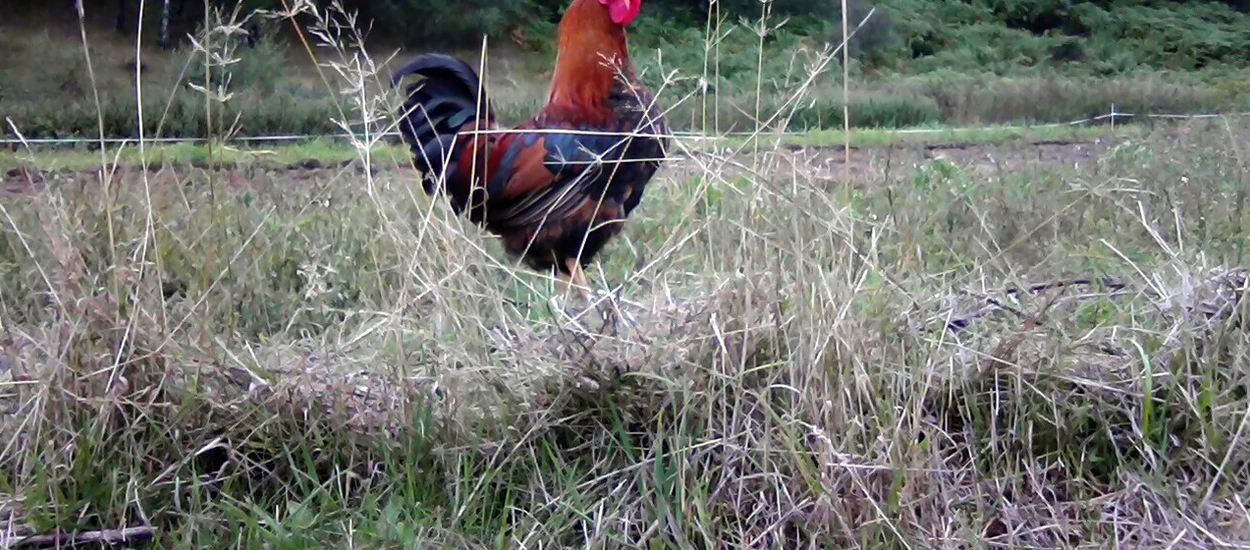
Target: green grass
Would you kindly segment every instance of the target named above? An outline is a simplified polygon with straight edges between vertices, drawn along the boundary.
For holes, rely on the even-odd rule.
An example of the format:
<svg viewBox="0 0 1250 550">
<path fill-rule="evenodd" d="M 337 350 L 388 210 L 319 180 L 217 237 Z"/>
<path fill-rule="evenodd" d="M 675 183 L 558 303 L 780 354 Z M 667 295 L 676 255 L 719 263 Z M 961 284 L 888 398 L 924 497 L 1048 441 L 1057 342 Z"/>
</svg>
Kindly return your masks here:
<svg viewBox="0 0 1250 550">
<path fill-rule="evenodd" d="M 0 151 L 0 171 L 37 167 L 45 171 L 97 169 L 102 157 L 109 166 L 121 166 L 195 164 L 201 166 L 223 166 L 254 165 L 273 168 L 307 164 L 312 161 L 321 166 L 343 163 L 357 159 L 360 153 L 350 143 L 328 139 L 314 139 L 309 141 L 261 146 L 247 143 L 210 145 L 193 142 L 168 144 L 158 143 L 145 144 L 143 156 L 137 143 L 107 144 L 102 154 L 98 144 L 50 147 L 37 144 L 14 151 Z M 753 145 L 757 139 L 768 148 L 777 146 L 840 147 L 848 140 L 853 148 L 875 148 L 902 145 L 984 145 L 1016 142 L 1071 141 L 1140 136 L 1149 130 L 1139 123 L 1115 126 L 1072 126 L 1062 125 L 1029 127 L 995 126 L 968 128 L 923 127 L 898 129 L 853 129 L 849 134 L 830 130 L 778 134 L 766 132 L 750 135 L 682 137 L 683 147 L 692 150 L 740 149 Z M 377 143 L 370 151 L 375 163 L 384 166 L 407 165 L 407 150 L 396 142 Z"/>
<path fill-rule="evenodd" d="M 89 168 L 100 164 L 100 151 L 36 150 L 34 158 L 7 157 L 44 170 L 42 185 L 0 199 L 0 518 L 23 535 L 152 525 L 160 548 L 518 548 L 553 547 L 642 548 L 1214 547 L 1250 541 L 1244 505 L 1250 456 L 1244 428 L 1250 360 L 1243 295 L 1249 243 L 1246 120 L 1231 118 L 1153 127 L 1002 129 L 923 134 L 855 131 L 852 167 L 820 148 L 846 139 L 833 132 L 796 135 L 799 151 L 768 141 L 669 160 L 627 226 L 588 273 L 594 285 L 619 293 L 588 311 L 563 301 L 561 286 L 504 258 L 497 243 L 424 195 L 407 171 L 379 169 L 404 161 L 390 145 L 365 160 L 327 141 L 279 147 L 267 154 L 188 145 L 146 148 L 163 170 L 141 170 L 134 148 L 104 151 L 105 163 L 123 159 L 105 186 Z M 1074 278 L 1099 283 L 1011 294 L 1005 289 Z M 318 170 L 276 170 L 264 163 L 307 159 L 321 159 Z M 368 76 L 334 64 L 348 83 Z M 975 143 L 933 152 L 921 144 Z M 1031 142 L 1081 140 L 1080 147 Z M 208 171 L 206 160 L 233 165 Z"/>
<path fill-rule="evenodd" d="M 794 145 L 812 147 L 840 147 L 849 139 L 851 147 L 883 147 L 912 144 L 936 146 L 961 144 L 974 145 L 989 145 L 1016 142 L 1067 141 L 1136 136 L 1147 132 L 1147 126 L 1140 124 L 1122 124 L 1113 128 L 1109 126 L 1055 125 L 1022 126 L 1006 125 L 989 125 L 976 127 L 948 128 L 936 126 L 891 129 L 863 128 L 852 129 L 849 133 L 837 130 L 817 130 L 788 134 L 760 133 L 758 138 L 776 145 Z M 754 137 L 735 135 L 718 140 L 736 148 L 752 141 Z"/>
<path fill-rule="evenodd" d="M 312 160 L 322 164 L 336 164 L 356 159 L 359 153 L 349 144 L 328 139 L 315 139 L 308 141 L 289 143 L 278 142 L 273 146 L 247 144 L 209 144 L 190 142 L 167 144 L 145 144 L 142 155 L 137 143 L 107 144 L 103 151 L 103 157 L 109 165 L 136 166 L 145 164 L 159 166 L 166 164 L 232 165 L 249 164 L 272 166 L 286 166 Z M 0 153 L 0 170 L 37 166 L 43 170 L 76 170 L 100 168 L 102 153 L 97 144 L 92 146 L 56 147 L 35 146 L 14 152 L 8 151 Z M 382 143 L 372 148 L 370 154 L 379 159 L 404 159 L 404 149 L 399 145 Z"/>
</svg>

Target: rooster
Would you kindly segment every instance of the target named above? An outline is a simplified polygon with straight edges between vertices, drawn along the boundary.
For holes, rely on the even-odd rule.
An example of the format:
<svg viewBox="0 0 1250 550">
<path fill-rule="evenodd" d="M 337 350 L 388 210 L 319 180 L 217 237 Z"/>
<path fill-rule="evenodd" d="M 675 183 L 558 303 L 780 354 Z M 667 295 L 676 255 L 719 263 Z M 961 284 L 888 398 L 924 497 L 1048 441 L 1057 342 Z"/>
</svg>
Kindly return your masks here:
<svg viewBox="0 0 1250 550">
<path fill-rule="evenodd" d="M 501 130 L 477 72 L 462 59 L 434 52 L 413 58 L 392 74 L 392 84 L 398 87 L 406 77 L 416 75 L 424 78 L 408 86 L 399 122 L 402 139 L 410 149 L 427 195 L 445 192 L 453 211 L 501 238 L 505 251 L 536 271 L 554 273 L 586 299 L 589 286 L 583 270 L 617 233 L 641 200 L 646 186 L 658 169 L 668 147 L 667 124 L 650 91 L 641 83 L 629 55 L 625 27 L 638 16 L 641 0 L 573 0 L 559 24 L 556 62 L 547 103 L 531 118 L 510 130 Z"/>
</svg>

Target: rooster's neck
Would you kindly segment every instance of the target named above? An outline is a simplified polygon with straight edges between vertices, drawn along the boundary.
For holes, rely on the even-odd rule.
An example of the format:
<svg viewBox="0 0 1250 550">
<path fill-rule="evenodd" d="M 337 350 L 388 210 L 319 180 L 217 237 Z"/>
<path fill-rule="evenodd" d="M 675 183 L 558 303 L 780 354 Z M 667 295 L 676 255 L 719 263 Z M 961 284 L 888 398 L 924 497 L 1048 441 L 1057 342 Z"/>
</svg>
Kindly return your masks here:
<svg viewBox="0 0 1250 550">
<path fill-rule="evenodd" d="M 632 78 L 633 68 L 629 56 L 625 29 L 610 19 L 607 7 L 594 0 L 576 0 L 567 10 L 559 25 L 556 66 L 553 75 L 549 103 L 586 108 L 599 107 L 606 99 L 619 73 Z"/>
</svg>

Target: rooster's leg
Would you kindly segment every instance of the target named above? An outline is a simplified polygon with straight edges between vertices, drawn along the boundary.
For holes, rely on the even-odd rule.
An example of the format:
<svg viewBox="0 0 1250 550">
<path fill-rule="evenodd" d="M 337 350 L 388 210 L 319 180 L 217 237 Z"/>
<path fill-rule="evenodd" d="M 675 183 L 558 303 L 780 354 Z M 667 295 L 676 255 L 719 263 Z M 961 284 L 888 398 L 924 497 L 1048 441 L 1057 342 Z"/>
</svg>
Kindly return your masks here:
<svg viewBox="0 0 1250 550">
<path fill-rule="evenodd" d="M 568 279 L 570 290 L 576 288 L 578 293 L 586 302 L 590 302 L 589 290 L 590 286 L 579 263 L 576 258 L 571 258 L 565 261 L 569 272 Z"/>
</svg>

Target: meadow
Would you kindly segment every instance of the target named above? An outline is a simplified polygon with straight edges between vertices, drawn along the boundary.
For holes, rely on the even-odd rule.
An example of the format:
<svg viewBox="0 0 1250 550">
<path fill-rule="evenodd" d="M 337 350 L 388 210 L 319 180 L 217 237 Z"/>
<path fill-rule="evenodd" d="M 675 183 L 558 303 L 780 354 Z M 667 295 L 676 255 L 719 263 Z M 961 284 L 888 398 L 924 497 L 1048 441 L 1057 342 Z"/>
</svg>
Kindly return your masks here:
<svg viewBox="0 0 1250 550">
<path fill-rule="evenodd" d="M 780 133 L 789 112 L 816 97 L 844 99 L 814 68 L 788 93 L 763 93 L 732 136 L 705 118 L 701 95 L 688 90 L 660 94 L 702 134 L 681 136 L 628 227 L 587 276 L 601 289 L 591 307 L 566 303 L 559 283 L 506 261 L 495 242 L 422 193 L 403 150 L 371 130 L 388 124 L 384 65 L 344 45 L 353 38 L 315 24 L 307 29 L 324 61 L 321 97 L 342 113 L 316 134 L 358 129 L 348 140 L 254 145 L 231 140 L 230 89 L 206 90 L 185 108 L 212 122 L 207 144 L 164 144 L 144 138 L 100 147 L 16 146 L 0 158 L 0 548 L 93 537 L 150 536 L 163 548 L 1183 548 L 1250 546 L 1249 338 L 1246 334 L 1250 120 L 1235 116 L 1124 125 L 1003 127 L 980 115 L 964 120 L 980 127 L 904 133 L 885 128 Z M 489 81 L 520 114 L 541 83 L 509 86 L 507 73 Z M 81 134 L 100 133 L 112 104 L 86 99 L 97 115 Z M 977 89 L 965 104 L 983 110 L 993 87 Z M 87 77 L 84 97 L 108 87 Z M 1020 106 L 1045 103 L 1003 91 Z M 239 113 L 264 113 L 245 99 Z"/>
</svg>

